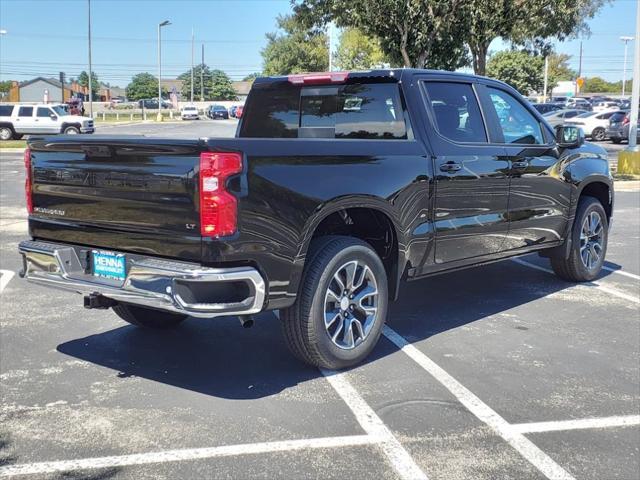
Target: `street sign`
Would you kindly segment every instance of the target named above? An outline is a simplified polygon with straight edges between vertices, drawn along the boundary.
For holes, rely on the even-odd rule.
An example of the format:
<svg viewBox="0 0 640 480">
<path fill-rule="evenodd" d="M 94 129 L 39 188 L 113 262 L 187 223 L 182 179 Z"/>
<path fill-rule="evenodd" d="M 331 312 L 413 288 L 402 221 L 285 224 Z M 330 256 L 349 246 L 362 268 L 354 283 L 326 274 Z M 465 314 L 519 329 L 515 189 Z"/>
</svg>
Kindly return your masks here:
<svg viewBox="0 0 640 480">
<path fill-rule="evenodd" d="M 582 77 L 578 77 L 580 78 L 577 78 L 576 82 L 580 90 L 583 87 L 584 83 L 584 78 Z"/>
</svg>

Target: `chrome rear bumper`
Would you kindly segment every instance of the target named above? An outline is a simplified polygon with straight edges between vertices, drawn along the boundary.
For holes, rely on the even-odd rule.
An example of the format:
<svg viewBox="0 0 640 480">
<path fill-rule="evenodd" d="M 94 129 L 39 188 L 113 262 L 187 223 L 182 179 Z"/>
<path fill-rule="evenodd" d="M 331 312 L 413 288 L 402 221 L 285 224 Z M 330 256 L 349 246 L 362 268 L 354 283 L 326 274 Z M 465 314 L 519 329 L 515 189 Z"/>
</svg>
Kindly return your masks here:
<svg viewBox="0 0 640 480">
<path fill-rule="evenodd" d="M 198 317 L 208 318 L 225 315 L 248 315 L 258 313 L 263 309 L 266 293 L 265 281 L 257 270 L 250 267 L 224 268 L 210 268 L 192 263 L 180 262 L 139 255 L 127 254 L 127 274 L 124 281 L 93 276 L 87 271 L 86 260 L 82 262 L 78 254 L 78 247 L 39 241 L 22 241 L 18 247 L 23 259 L 23 270 L 19 275 L 33 283 L 71 291 L 85 295 L 100 295 L 113 300 Z M 233 295 L 232 301 L 219 298 L 226 293 Z M 221 293 L 216 299 L 213 293 L 217 288 Z M 90 247 L 83 250 L 90 251 Z"/>
</svg>

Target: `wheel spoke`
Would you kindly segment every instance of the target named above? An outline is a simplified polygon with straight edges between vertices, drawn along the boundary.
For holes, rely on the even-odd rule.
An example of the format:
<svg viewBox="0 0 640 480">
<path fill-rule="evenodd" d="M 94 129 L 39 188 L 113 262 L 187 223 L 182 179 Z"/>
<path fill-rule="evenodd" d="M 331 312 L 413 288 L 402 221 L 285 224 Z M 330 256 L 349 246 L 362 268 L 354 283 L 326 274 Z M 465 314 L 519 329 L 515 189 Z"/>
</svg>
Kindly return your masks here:
<svg viewBox="0 0 640 480">
<path fill-rule="evenodd" d="M 356 334 L 359 339 L 362 340 L 365 338 L 365 334 L 364 329 L 361 322 L 357 319 L 353 319 L 352 324 L 353 328 L 356 330 Z"/>
<path fill-rule="evenodd" d="M 340 295 L 335 293 L 331 288 L 330 286 L 327 291 L 327 301 L 331 301 L 335 303 L 339 303 L 340 301 Z"/>
<path fill-rule="evenodd" d="M 377 289 L 372 286 L 367 286 L 364 288 L 354 296 L 354 302 L 358 307 L 363 308 L 362 303 L 368 298 L 373 297 L 377 295 Z"/>
<path fill-rule="evenodd" d="M 339 322 L 337 327 L 335 331 L 332 336 L 332 340 L 334 343 L 336 342 L 339 335 L 342 331 L 344 328 L 344 324 L 346 320 L 347 319 L 341 319 L 341 321 Z"/>
<path fill-rule="evenodd" d="M 334 325 L 335 321 L 341 318 L 340 311 L 336 310 L 335 310 L 331 312 L 325 312 L 325 328 L 327 329 L 331 328 L 332 325 Z"/>
<path fill-rule="evenodd" d="M 359 270 L 359 275 L 357 275 L 357 279 L 355 280 L 352 289 L 353 293 L 354 292 L 361 288 L 365 282 L 366 279 L 370 272 L 369 268 L 365 265 Z"/>
<path fill-rule="evenodd" d="M 353 324 L 353 319 L 345 319 L 345 325 L 343 337 L 343 341 L 348 349 L 354 347 Z"/>
<path fill-rule="evenodd" d="M 345 284 L 340 277 L 340 271 L 339 271 L 334 275 L 333 279 L 338 285 L 341 291 L 340 294 L 346 289 Z"/>
<path fill-rule="evenodd" d="M 354 261 L 344 266 L 343 269 L 345 273 L 346 279 L 346 290 L 352 291 L 354 287 L 355 279 L 358 267 L 358 262 Z"/>
</svg>

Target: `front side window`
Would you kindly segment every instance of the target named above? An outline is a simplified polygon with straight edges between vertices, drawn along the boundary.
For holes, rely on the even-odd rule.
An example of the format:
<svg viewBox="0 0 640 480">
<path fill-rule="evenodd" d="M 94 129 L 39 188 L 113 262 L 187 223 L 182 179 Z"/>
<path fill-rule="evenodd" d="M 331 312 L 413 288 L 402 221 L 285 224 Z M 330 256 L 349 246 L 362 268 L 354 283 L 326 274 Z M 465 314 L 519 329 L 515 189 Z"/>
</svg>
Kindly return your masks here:
<svg viewBox="0 0 640 480">
<path fill-rule="evenodd" d="M 53 113 L 49 108 L 45 107 L 38 107 L 36 116 L 41 118 L 44 117 L 49 117 L 54 114 Z"/>
<path fill-rule="evenodd" d="M 497 115 L 502 132 L 504 136 L 504 142 L 514 144 L 543 144 L 544 142 L 540 124 L 537 120 L 517 99 L 507 92 L 497 89 L 489 87 L 488 90 L 491 102 Z"/>
<path fill-rule="evenodd" d="M 18 112 L 18 116 L 21 117 L 31 117 L 33 114 L 33 107 L 20 107 Z"/>
<path fill-rule="evenodd" d="M 466 83 L 448 82 L 425 82 L 425 86 L 438 131 L 441 135 L 453 141 L 460 142 L 487 143 L 487 136 L 481 113 L 475 94 L 471 85 Z"/>
</svg>

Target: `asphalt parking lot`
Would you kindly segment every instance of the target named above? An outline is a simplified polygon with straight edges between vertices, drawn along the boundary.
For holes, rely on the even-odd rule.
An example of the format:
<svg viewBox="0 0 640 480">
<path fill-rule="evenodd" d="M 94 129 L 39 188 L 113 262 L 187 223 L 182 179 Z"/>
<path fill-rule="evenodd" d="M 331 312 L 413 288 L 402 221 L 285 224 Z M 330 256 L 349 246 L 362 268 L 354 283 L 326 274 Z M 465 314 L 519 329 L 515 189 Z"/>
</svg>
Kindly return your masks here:
<svg viewBox="0 0 640 480">
<path fill-rule="evenodd" d="M 233 478 L 468 479 L 639 479 L 640 473 L 640 191 L 636 182 L 619 183 L 605 272 L 596 282 L 579 286 L 563 282 L 550 273 L 547 260 L 532 256 L 404 284 L 399 301 L 393 303 L 384 337 L 367 363 L 344 373 L 319 371 L 296 361 L 286 349 L 275 313 L 261 314 L 252 329 L 242 329 L 235 317 L 212 320 L 190 319 L 173 331 L 147 332 L 128 325 L 110 311 L 83 310 L 81 297 L 31 285 L 17 277 L 20 265 L 16 244 L 27 236 L 23 195 L 23 166 L 21 153 L 0 153 L 0 328 L 0 477 L 59 479 Z M 193 137 L 234 135 L 236 121 L 194 122 L 99 127 L 98 133 Z"/>
</svg>

